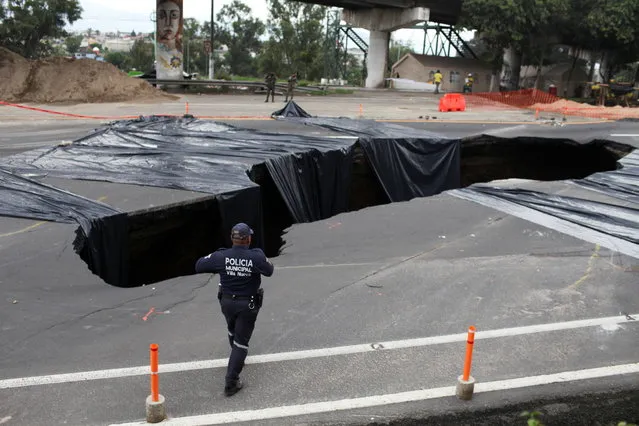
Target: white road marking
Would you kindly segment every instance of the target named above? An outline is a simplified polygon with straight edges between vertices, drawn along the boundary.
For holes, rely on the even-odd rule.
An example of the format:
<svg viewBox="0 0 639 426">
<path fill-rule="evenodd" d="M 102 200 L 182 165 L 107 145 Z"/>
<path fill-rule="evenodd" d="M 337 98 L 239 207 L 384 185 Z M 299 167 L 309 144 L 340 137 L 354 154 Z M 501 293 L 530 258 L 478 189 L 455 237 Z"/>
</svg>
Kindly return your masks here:
<svg viewBox="0 0 639 426">
<path fill-rule="evenodd" d="M 467 338 L 467 333 L 456 334 L 383 342 L 376 342 L 354 345 L 248 356 L 245 364 L 256 364 L 306 359 L 380 351 L 402 349 L 460 342 L 465 342 Z M 149 366 L 132 367 L 71 373 L 0 380 L 0 389 L 4 389 L 105 379 L 128 377 L 149 374 Z M 475 340 L 498 338 L 565 330 L 625 323 L 639 323 L 639 320 L 632 320 L 625 316 L 619 316 L 571 321 L 482 331 L 476 331 Z M 166 364 L 160 364 L 159 373 L 167 373 L 227 367 L 228 359 L 218 359 Z M 632 314 L 630 318 L 639 318 L 639 314 Z"/>
<path fill-rule="evenodd" d="M 455 396 L 455 386 L 414 391 L 349 399 L 285 406 L 273 407 L 262 409 L 231 412 L 175 418 L 171 418 L 162 422 L 163 425 L 197 426 L 261 420 L 305 415 L 388 405 L 392 404 L 413 402 Z M 564 383 L 592 379 L 614 376 L 639 373 L 639 363 L 563 372 L 554 374 L 533 376 L 475 384 L 474 394 L 516 389 L 558 383 Z M 148 423 L 139 421 L 129 423 L 113 424 L 110 426 L 134 426 L 143 425 Z"/>
<path fill-rule="evenodd" d="M 639 137 L 639 134 L 613 134 L 609 135 L 615 137 Z"/>
<path fill-rule="evenodd" d="M 2 424 L 6 423 L 13 418 L 11 417 L 13 416 L 7 416 L 0 419 L 0 424 Z"/>
<path fill-rule="evenodd" d="M 332 264 L 324 264 L 306 265 L 284 266 L 280 266 L 276 265 L 278 270 L 283 269 L 298 269 L 313 268 L 336 267 L 364 266 L 379 265 L 379 262 L 375 263 L 376 262 L 370 262 L 366 263 L 354 263 Z"/>
</svg>

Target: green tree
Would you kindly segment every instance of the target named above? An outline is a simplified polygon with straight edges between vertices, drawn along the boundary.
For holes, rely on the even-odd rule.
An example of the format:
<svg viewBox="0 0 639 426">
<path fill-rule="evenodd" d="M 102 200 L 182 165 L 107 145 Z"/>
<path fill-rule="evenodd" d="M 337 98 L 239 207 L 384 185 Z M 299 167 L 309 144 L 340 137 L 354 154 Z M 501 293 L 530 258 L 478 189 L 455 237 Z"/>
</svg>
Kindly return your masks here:
<svg viewBox="0 0 639 426">
<path fill-rule="evenodd" d="M 285 0 L 268 0 L 269 16 L 267 25 L 270 36 L 268 41 L 265 45 L 260 60 L 260 71 L 265 72 L 272 71 L 281 76 L 285 76 L 298 71 L 298 77 L 309 80 L 319 80 L 324 74 L 324 60 L 326 37 L 323 24 L 325 20 L 327 7 Z"/>
<path fill-rule="evenodd" d="M 225 55 L 223 63 L 228 69 L 232 73 L 236 75 L 252 76 L 257 74 L 257 62 L 255 58 L 260 51 L 261 45 L 260 37 L 265 31 L 265 25 L 258 19 L 251 16 L 251 9 L 245 4 L 238 0 L 234 0 L 231 4 L 225 5 L 217 16 L 217 22 L 219 22 L 219 28 L 215 27 L 215 36 L 219 39 L 220 43 L 224 44 L 228 47 L 228 51 Z"/>
<path fill-rule="evenodd" d="M 65 37 L 69 34 L 63 29 L 67 24 L 71 24 L 81 18 L 82 8 L 77 0 L 0 0 L 0 45 L 5 47 L 28 58 L 36 58 L 50 53 L 52 49 L 46 39 Z"/>
<path fill-rule="evenodd" d="M 363 64 L 358 58 L 353 55 L 349 54 L 346 59 L 345 74 L 344 78 L 350 85 L 359 86 L 363 86 L 365 83 L 365 79 L 363 71 Z"/>
<path fill-rule="evenodd" d="M 121 52 L 108 52 L 105 56 L 105 60 L 110 63 L 122 70 L 125 71 L 129 68 L 130 56 L 125 54 Z"/>
<path fill-rule="evenodd" d="M 143 72 L 147 72 L 153 70 L 154 52 L 154 44 L 145 42 L 142 40 L 136 40 L 133 45 L 129 54 L 129 63 L 130 67 Z"/>
<path fill-rule="evenodd" d="M 521 46 L 517 44 L 523 39 L 524 35 L 519 32 L 520 26 L 514 17 L 517 13 L 516 2 L 521 0 L 510 0 L 506 2 L 498 0 L 466 0 L 462 5 L 462 12 L 458 26 L 464 29 L 476 30 L 479 34 L 477 42 L 485 48 L 484 56 L 493 60 L 492 65 L 494 73 L 501 69 L 504 50 L 510 47 L 521 55 Z M 519 69 L 515 69 L 511 83 L 513 87 L 518 87 Z"/>
<path fill-rule="evenodd" d="M 203 73 L 206 69 L 206 62 L 204 62 L 204 68 L 200 69 L 198 66 L 201 61 L 200 56 L 204 54 L 203 49 L 203 44 L 200 35 L 201 27 L 197 20 L 193 18 L 186 18 L 183 25 L 184 43 L 183 43 L 185 72 L 194 72 Z"/>
<path fill-rule="evenodd" d="M 478 30 L 482 43 L 487 47 L 487 57 L 492 59 L 493 71 L 497 68 L 504 50 L 510 48 L 525 56 L 527 63 L 538 66 L 539 71 L 549 52 L 551 46 L 558 41 L 557 33 L 559 28 L 566 22 L 570 8 L 569 0 L 465 0 L 462 7 L 462 16 L 460 20 L 460 27 Z M 513 69 L 513 85 L 518 86 L 519 68 Z"/>
<path fill-rule="evenodd" d="M 65 43 L 67 52 L 72 55 L 76 53 L 79 49 L 83 38 L 82 36 L 72 36 L 67 38 L 66 37 Z"/>
<path fill-rule="evenodd" d="M 524 63 L 540 67 L 548 62 L 554 46 L 558 43 L 568 44 L 574 51 L 587 50 L 598 52 L 599 60 L 605 62 L 604 73 L 606 79 L 628 62 L 636 61 L 639 57 L 639 0 L 464 0 L 460 27 L 478 30 L 482 43 L 486 44 L 489 55 L 497 63 L 504 49 L 511 48 L 524 56 Z M 577 58 L 573 58 L 573 69 L 578 63 Z M 517 79 L 518 69 L 513 71 Z"/>
<path fill-rule="evenodd" d="M 580 0 L 580 3 L 585 4 L 586 15 L 584 20 L 590 39 L 586 36 L 586 43 L 590 43 L 601 55 L 602 62 L 606 65 L 601 71 L 602 77 L 607 80 L 622 68 L 626 63 L 639 61 L 639 0 L 622 0 L 610 1 Z"/>
</svg>

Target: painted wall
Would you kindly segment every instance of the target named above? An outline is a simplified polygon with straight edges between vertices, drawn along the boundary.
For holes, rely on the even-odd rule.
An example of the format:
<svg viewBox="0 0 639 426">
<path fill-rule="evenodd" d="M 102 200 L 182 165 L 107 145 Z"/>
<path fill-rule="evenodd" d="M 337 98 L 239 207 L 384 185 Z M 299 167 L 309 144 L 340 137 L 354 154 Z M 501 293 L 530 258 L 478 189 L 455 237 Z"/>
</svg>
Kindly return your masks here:
<svg viewBox="0 0 639 426">
<path fill-rule="evenodd" d="M 173 79 L 178 80 L 183 78 L 183 0 L 157 0 L 156 7 L 156 70 L 158 79 Z"/>
</svg>

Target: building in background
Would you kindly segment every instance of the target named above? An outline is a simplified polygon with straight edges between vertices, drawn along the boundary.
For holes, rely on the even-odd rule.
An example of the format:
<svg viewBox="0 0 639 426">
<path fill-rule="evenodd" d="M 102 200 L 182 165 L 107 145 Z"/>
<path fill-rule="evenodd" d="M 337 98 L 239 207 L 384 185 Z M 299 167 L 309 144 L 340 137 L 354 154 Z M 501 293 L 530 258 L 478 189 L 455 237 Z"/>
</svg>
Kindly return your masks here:
<svg viewBox="0 0 639 426">
<path fill-rule="evenodd" d="M 104 47 L 110 52 L 121 52 L 126 53 L 130 52 L 136 39 L 130 38 L 123 38 L 119 39 L 115 38 L 116 39 L 107 39 L 104 44 Z"/>
<path fill-rule="evenodd" d="M 486 92 L 490 90 L 492 75 L 492 71 L 490 66 L 478 60 L 459 57 L 450 57 L 423 55 L 412 53 L 408 53 L 401 58 L 392 66 L 391 77 L 396 78 L 407 79 L 425 83 L 432 83 L 434 74 L 439 69 L 443 76 L 442 83 L 440 89 L 445 92 L 462 92 L 466 75 L 472 72 L 474 79 L 473 92 Z M 499 86 L 497 84 L 495 88 L 497 90 Z"/>
</svg>

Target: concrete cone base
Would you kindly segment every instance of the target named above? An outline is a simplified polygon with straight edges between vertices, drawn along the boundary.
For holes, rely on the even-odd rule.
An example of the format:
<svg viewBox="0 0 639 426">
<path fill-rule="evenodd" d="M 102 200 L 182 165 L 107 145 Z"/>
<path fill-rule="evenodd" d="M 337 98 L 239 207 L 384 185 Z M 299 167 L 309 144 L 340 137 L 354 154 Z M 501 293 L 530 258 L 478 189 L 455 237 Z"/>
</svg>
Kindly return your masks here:
<svg viewBox="0 0 639 426">
<path fill-rule="evenodd" d="M 463 381 L 463 376 L 459 376 L 458 381 L 456 387 L 456 394 L 459 399 L 464 400 L 471 400 L 473 395 L 474 389 L 475 380 L 471 375 L 468 381 Z"/>
<path fill-rule="evenodd" d="M 157 402 L 152 401 L 152 397 L 153 396 L 149 395 L 146 400 L 146 421 L 149 423 L 158 423 L 163 421 L 166 417 L 164 402 L 165 402 L 165 398 L 160 394 Z"/>
</svg>

